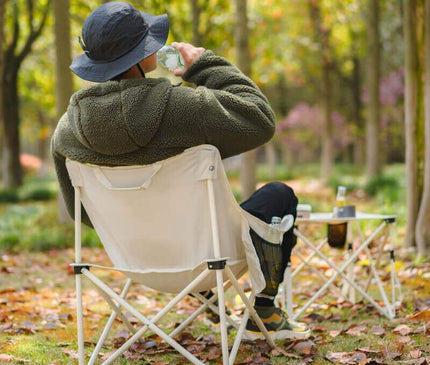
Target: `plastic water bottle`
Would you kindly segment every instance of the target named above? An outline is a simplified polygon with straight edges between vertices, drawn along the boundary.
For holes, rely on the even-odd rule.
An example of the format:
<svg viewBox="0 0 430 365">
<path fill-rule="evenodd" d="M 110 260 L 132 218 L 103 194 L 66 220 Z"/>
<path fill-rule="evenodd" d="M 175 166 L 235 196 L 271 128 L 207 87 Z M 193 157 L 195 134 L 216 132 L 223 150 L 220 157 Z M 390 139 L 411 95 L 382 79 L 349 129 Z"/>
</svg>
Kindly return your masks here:
<svg viewBox="0 0 430 365">
<path fill-rule="evenodd" d="M 274 243 L 281 243 L 282 233 L 279 229 L 280 229 L 280 225 L 282 220 L 280 217 L 275 216 L 271 218 L 270 229 L 268 240 L 268 241 Z"/>
<path fill-rule="evenodd" d="M 169 69 L 174 69 L 183 68 L 184 66 L 184 62 L 182 57 L 179 51 L 174 47 L 169 45 L 164 45 L 157 53 L 157 61 L 163 66 Z"/>
</svg>

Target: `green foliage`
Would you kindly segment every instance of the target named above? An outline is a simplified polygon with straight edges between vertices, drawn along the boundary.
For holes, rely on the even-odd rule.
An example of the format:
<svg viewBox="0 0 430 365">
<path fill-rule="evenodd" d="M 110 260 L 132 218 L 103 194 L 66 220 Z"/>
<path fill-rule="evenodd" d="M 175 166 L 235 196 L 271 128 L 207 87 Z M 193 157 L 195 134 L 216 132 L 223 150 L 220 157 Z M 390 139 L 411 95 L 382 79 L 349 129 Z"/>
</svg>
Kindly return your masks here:
<svg viewBox="0 0 430 365">
<path fill-rule="evenodd" d="M 3 215 L 0 220 L 0 248 L 13 250 L 21 246 L 23 238 L 25 237 L 25 232 L 31 229 L 34 225 L 37 218 L 40 213 L 40 208 L 36 206 L 23 206 L 11 205 L 13 206 L 7 207 Z"/>
<path fill-rule="evenodd" d="M 15 205 L 7 206 L 4 213 L 0 218 L 0 249 L 8 249 L 16 252 L 24 250 L 37 251 L 43 251 L 69 247 L 73 247 L 74 243 L 74 229 L 73 224 L 59 224 L 58 221 L 56 201 L 49 202 Z M 82 242 L 83 246 L 94 247 L 100 246 L 100 241 L 95 231 L 83 225 L 82 234 Z"/>
<path fill-rule="evenodd" d="M 19 201 L 45 201 L 50 200 L 56 197 L 58 188 L 56 181 L 53 177 L 47 178 L 43 178 L 27 177 L 25 180 L 24 185 L 18 189 L 12 189 L 8 188 L 0 189 L 0 203 L 15 203 Z"/>
<path fill-rule="evenodd" d="M 53 177 L 44 179 L 38 178 L 27 178 L 23 187 L 20 189 L 19 194 L 20 200 L 25 201 L 46 201 L 55 198 L 57 194 L 57 184 Z"/>
<path fill-rule="evenodd" d="M 4 188 L 5 189 L 0 189 L 0 202 L 3 203 L 13 203 L 18 201 L 19 199 L 18 192 L 16 189 Z"/>
<path fill-rule="evenodd" d="M 272 177 L 270 172 L 268 164 L 258 164 L 257 169 L 257 179 L 260 181 L 281 181 L 293 179 L 295 176 L 293 172 L 284 165 L 278 164 L 275 169 L 275 173 Z"/>
<path fill-rule="evenodd" d="M 360 183 L 358 179 L 354 176 L 348 175 L 340 175 L 336 173 L 331 176 L 327 182 L 327 185 L 331 187 L 335 193 L 337 190 L 338 186 L 344 186 L 348 189 L 346 190 L 349 191 L 355 190 L 360 188 Z"/>
<path fill-rule="evenodd" d="M 391 176 L 381 175 L 372 178 L 368 180 L 364 186 L 364 191 L 369 195 L 373 197 L 377 195 L 377 193 L 383 190 L 389 193 L 392 198 L 397 196 L 393 194 L 399 189 L 399 182 L 395 177 Z"/>
</svg>

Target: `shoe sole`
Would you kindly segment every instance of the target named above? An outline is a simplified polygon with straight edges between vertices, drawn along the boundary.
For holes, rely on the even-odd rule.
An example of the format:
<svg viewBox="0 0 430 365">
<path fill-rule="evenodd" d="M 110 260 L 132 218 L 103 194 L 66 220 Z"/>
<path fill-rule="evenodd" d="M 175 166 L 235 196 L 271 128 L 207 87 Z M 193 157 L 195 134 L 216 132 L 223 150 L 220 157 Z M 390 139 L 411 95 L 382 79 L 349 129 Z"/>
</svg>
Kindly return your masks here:
<svg viewBox="0 0 430 365">
<path fill-rule="evenodd" d="M 219 323 L 216 324 L 211 321 L 207 318 L 204 318 L 203 322 L 207 327 L 211 328 L 213 332 L 220 333 L 221 331 L 221 324 Z M 234 326 L 230 323 L 228 321 L 226 322 L 227 326 L 227 330 L 229 330 L 233 328 Z M 237 321 L 235 320 L 233 315 L 230 316 L 230 318 L 237 323 Z"/>
<path fill-rule="evenodd" d="M 273 331 L 269 331 L 269 336 L 274 340 L 297 339 L 305 339 L 309 338 L 311 334 L 311 330 L 309 328 L 307 331 L 299 332 L 297 332 L 289 330 Z M 265 339 L 263 333 L 259 332 L 257 332 L 245 331 L 244 334 L 248 340 L 253 341 L 260 339 Z"/>
</svg>

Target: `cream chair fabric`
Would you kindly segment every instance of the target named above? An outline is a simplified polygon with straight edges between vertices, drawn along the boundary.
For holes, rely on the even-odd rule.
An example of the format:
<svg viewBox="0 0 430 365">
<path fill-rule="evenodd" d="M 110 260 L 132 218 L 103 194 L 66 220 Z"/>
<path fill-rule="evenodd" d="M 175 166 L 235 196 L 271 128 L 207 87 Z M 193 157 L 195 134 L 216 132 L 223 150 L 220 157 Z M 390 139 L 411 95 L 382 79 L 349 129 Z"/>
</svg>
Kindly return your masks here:
<svg viewBox="0 0 430 365">
<path fill-rule="evenodd" d="M 217 149 L 209 144 L 188 149 L 179 155 L 147 166 L 104 167 L 67 160 L 66 165 L 75 190 L 76 234 L 80 236 L 80 201 L 88 214 L 115 268 L 131 279 L 154 289 L 165 292 L 178 293 L 197 278 L 192 288 L 193 293 L 217 287 L 217 276 L 213 270 L 202 278 L 198 277 L 208 268 L 207 261 L 227 257 L 227 266 L 235 276 L 248 268 L 254 295 L 264 289 L 265 283 L 249 233 L 250 227 L 264 239 L 269 240 L 269 226 L 241 209 L 234 198 Z M 79 236 L 75 244 L 79 246 L 75 266 L 80 267 L 77 272 L 89 275 L 90 264 L 81 265 Z M 288 230 L 294 222 L 291 215 L 282 231 Z M 221 270 L 223 282 L 229 278 L 226 270 Z"/>
</svg>

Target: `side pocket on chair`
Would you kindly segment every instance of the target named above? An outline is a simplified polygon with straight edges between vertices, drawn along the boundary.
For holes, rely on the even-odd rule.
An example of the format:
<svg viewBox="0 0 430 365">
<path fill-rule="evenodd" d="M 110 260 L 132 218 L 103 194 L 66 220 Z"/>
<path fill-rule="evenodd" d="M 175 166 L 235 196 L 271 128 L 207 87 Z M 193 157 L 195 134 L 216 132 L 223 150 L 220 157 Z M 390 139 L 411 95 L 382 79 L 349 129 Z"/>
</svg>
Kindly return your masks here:
<svg viewBox="0 0 430 365">
<path fill-rule="evenodd" d="M 266 282 L 266 285 L 262 293 L 271 296 L 276 296 L 278 291 L 278 285 L 282 282 L 283 278 L 284 269 L 282 251 L 281 245 L 271 243 L 263 239 L 250 228 L 250 235 L 255 249 L 260 262 L 260 266 Z"/>
</svg>

